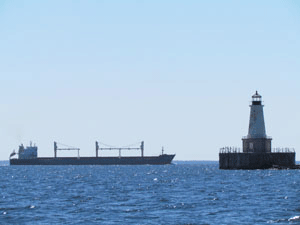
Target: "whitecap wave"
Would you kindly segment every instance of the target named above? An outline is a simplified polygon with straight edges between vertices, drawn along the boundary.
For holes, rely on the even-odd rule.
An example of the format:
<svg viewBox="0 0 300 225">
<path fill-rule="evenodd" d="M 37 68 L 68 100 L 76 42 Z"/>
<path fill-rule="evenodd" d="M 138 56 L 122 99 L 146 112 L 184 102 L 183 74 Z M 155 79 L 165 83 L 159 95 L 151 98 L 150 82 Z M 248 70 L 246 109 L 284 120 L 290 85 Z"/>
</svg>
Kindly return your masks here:
<svg viewBox="0 0 300 225">
<path fill-rule="evenodd" d="M 300 221 L 300 216 L 295 216 L 289 219 L 288 220 L 289 222 L 294 221 Z"/>
</svg>

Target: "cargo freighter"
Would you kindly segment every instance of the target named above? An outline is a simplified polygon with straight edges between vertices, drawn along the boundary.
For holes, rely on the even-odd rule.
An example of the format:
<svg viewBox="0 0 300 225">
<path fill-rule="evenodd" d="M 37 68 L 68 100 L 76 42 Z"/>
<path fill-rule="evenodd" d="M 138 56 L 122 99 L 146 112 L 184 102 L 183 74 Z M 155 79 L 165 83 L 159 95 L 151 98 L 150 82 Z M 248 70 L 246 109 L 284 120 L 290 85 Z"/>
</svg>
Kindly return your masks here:
<svg viewBox="0 0 300 225">
<path fill-rule="evenodd" d="M 70 147 L 66 148 L 58 148 L 57 142 L 54 142 L 54 157 L 37 157 L 38 147 L 31 144 L 26 148 L 22 145 L 19 146 L 18 154 L 14 150 L 10 156 L 10 165 L 148 165 L 159 165 L 170 164 L 175 156 L 175 154 L 164 154 L 164 150 L 162 148 L 162 154 L 158 156 L 144 156 L 144 142 L 141 143 L 140 147 L 136 148 L 126 147 L 111 147 L 99 148 L 99 144 L 100 143 L 96 142 L 96 157 L 79 157 L 79 148 Z M 73 150 L 78 151 L 78 157 L 57 157 L 57 150 Z M 105 157 L 107 156 L 99 156 L 99 150 L 115 150 L 119 151 L 119 156 L 115 157 L 116 156 Z M 121 156 L 121 150 L 141 150 L 141 156 Z M 12 158 L 16 155 L 19 156 L 16 158 Z"/>
</svg>

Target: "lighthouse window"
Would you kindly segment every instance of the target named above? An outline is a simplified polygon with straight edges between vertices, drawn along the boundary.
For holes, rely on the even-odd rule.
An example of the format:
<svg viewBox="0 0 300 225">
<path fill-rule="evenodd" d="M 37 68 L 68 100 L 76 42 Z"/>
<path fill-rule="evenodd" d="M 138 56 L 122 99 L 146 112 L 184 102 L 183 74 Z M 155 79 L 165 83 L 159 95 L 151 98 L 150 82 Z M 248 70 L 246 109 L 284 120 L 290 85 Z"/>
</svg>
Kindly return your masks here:
<svg viewBox="0 0 300 225">
<path fill-rule="evenodd" d="M 249 143 L 249 148 L 252 149 L 253 149 L 253 143 Z"/>
</svg>

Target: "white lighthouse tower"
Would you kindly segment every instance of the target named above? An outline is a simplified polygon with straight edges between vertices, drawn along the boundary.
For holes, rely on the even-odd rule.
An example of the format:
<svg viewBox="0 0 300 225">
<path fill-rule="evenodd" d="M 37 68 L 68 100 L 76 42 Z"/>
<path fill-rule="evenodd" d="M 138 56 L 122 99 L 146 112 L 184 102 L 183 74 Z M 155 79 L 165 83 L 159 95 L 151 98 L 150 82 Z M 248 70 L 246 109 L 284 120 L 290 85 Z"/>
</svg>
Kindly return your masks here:
<svg viewBox="0 0 300 225">
<path fill-rule="evenodd" d="M 250 106 L 251 110 L 250 111 L 250 117 L 248 135 L 242 139 L 243 141 L 243 152 L 246 153 L 251 153 L 249 152 L 258 153 L 267 153 L 271 152 L 271 138 L 267 137 L 265 129 L 265 126 L 263 110 L 262 99 L 261 95 L 259 95 L 257 91 L 256 92 L 252 97 L 252 103 Z"/>
</svg>

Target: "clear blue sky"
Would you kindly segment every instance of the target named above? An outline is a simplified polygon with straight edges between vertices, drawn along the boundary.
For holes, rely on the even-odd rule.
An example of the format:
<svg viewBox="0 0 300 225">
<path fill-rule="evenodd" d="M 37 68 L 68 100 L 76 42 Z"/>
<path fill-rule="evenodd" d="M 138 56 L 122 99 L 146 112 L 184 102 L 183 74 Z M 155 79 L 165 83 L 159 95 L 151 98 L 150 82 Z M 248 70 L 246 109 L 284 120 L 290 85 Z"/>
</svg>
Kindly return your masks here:
<svg viewBox="0 0 300 225">
<path fill-rule="evenodd" d="M 219 148 L 225 146 L 242 146 L 241 137 L 247 135 L 251 95 L 257 90 L 263 96 L 267 134 L 273 137 L 273 147 L 294 147 L 300 160 L 300 73 L 300 2 L 278 0 L 252 1 L 97 1 L 0 1 L 0 137 L 1 143 L 0 160 L 7 160 L 12 150 L 17 148 L 20 143 L 28 144 L 30 140 L 38 144 L 40 156 L 53 156 L 53 141 L 80 147 L 82 156 L 95 155 L 94 145 L 96 140 L 112 145 L 121 146 L 145 140 L 145 155 L 158 155 L 163 145 L 167 153 L 176 153 L 176 160 L 218 160 Z M 69 152 L 65 154 L 73 157 L 76 153 Z"/>
</svg>

